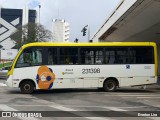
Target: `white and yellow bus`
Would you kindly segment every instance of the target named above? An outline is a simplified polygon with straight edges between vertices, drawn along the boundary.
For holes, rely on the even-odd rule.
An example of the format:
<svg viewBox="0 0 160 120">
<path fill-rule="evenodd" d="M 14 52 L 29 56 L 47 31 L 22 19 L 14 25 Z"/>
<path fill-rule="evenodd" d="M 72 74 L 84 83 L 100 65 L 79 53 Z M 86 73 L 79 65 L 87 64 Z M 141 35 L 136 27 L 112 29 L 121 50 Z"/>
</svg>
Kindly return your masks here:
<svg viewBox="0 0 160 120">
<path fill-rule="evenodd" d="M 25 45 L 21 48 L 14 61 L 8 73 L 7 85 L 11 87 L 20 88 L 22 93 L 31 93 L 35 90 L 42 89 L 50 90 L 51 89 L 74 88 L 104 88 L 105 91 L 115 91 L 117 87 L 132 86 L 137 86 L 142 85 L 153 84 L 157 82 L 157 69 L 158 64 L 157 57 L 157 51 L 156 44 L 152 42 L 112 42 L 110 43 L 33 43 Z"/>
</svg>

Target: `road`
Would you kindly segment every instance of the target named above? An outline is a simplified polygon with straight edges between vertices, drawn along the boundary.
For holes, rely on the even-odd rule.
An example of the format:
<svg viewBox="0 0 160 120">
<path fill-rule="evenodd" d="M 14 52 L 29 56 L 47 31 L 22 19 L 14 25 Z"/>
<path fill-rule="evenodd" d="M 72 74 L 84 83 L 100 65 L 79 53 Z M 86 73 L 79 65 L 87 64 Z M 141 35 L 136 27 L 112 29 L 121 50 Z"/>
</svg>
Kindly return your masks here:
<svg viewBox="0 0 160 120">
<path fill-rule="evenodd" d="M 151 86 L 146 90 L 135 88 L 131 88 L 119 89 L 115 92 L 104 92 L 100 90 L 94 89 L 73 89 L 62 90 L 40 91 L 36 91 L 32 94 L 21 94 L 19 89 L 15 89 L 7 87 L 4 80 L 0 80 L 0 111 L 34 111 L 38 112 L 48 111 L 40 117 L 36 118 L 31 118 L 31 120 L 72 120 L 70 119 L 77 120 L 129 120 L 127 119 L 134 120 L 159 120 L 160 118 L 156 117 L 143 117 L 139 118 L 135 117 L 131 117 L 133 111 L 139 111 L 148 111 L 153 113 L 160 110 L 160 86 Z M 18 120 L 24 120 L 24 119 L 28 120 L 30 119 L 20 117 L 16 118 L 7 118 L 5 119 Z M 112 117 L 103 116 L 108 114 Z M 57 117 L 51 116 L 55 113 Z M 117 117 L 120 113 L 121 117 Z M 106 111 L 113 111 L 110 113 Z M 99 112 L 93 112 L 97 110 Z M 118 111 L 115 114 L 114 111 Z M 104 115 L 103 110 L 105 113 Z"/>
</svg>

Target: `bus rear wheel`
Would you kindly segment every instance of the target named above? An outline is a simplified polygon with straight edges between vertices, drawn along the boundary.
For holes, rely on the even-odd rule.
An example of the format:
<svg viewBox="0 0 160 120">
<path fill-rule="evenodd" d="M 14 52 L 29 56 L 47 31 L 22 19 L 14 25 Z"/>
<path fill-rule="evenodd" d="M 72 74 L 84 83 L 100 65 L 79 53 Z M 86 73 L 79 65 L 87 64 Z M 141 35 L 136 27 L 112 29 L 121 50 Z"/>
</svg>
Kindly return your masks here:
<svg viewBox="0 0 160 120">
<path fill-rule="evenodd" d="M 117 85 L 115 81 L 116 80 L 110 79 L 109 79 L 105 81 L 103 87 L 104 91 L 109 92 L 114 92 L 116 89 Z"/>
<path fill-rule="evenodd" d="M 34 84 L 33 83 L 29 81 L 26 81 L 22 83 L 20 87 L 21 92 L 25 94 L 31 94 L 34 90 Z"/>
</svg>

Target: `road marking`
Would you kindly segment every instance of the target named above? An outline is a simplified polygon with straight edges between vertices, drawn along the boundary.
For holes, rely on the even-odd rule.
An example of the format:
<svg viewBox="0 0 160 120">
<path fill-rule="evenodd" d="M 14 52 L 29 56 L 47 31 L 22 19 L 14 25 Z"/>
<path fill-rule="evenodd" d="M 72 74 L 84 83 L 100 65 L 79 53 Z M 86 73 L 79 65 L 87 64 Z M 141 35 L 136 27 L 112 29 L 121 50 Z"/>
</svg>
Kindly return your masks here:
<svg viewBox="0 0 160 120">
<path fill-rule="evenodd" d="M 18 111 L 18 110 L 8 106 L 4 104 L 0 104 L 0 108 L 1 110 L 6 112 L 9 111 Z M 32 120 L 30 119 L 35 120 L 40 120 L 37 118 L 31 117 L 25 118 L 27 117 L 17 117 L 18 118 L 22 120 Z M 15 117 L 15 118 L 16 118 L 16 117 Z"/>
<path fill-rule="evenodd" d="M 55 106 L 55 108 L 58 107 L 62 109 L 64 108 L 64 112 L 65 110 L 68 111 L 69 111 L 70 108 L 68 107 L 75 108 L 102 108 L 106 107 L 106 108 L 109 106 L 81 106 L 69 105 L 64 105 L 62 106 Z M 115 108 L 119 108 L 122 109 L 120 108 L 125 109 L 131 109 L 144 108 L 149 106 L 131 106 L 129 107 L 117 107 Z M 33 106 L 37 107 L 35 106 L 39 106 L 50 107 L 50 105 L 10 105 L 11 106 L 21 106 L 19 107 L 24 106 L 24 107 L 27 106 L 29 107 L 30 106 L 32 107 Z M 71 111 L 74 109 L 70 110 Z M 65 106 L 65 108 L 63 107 Z M 159 105 L 159 107 L 160 107 L 160 106 Z M 110 108 L 111 108 L 111 107 L 110 106 Z M 67 108 L 67 109 L 66 110 L 66 108 Z"/>
<path fill-rule="evenodd" d="M 129 111 L 127 110 L 115 107 L 104 107 L 102 108 L 108 109 L 112 111 Z"/>
<path fill-rule="evenodd" d="M 19 111 L 15 109 L 4 104 L 0 104 L 0 109 L 4 111 Z"/>
<path fill-rule="evenodd" d="M 134 96 L 132 97 L 139 96 L 153 96 L 151 97 L 156 96 L 160 96 L 160 95 L 156 94 L 158 95 L 117 95 L 120 96 L 132 96 L 130 97 Z"/>
<path fill-rule="evenodd" d="M 114 119 L 103 117 L 85 117 L 86 119 L 95 120 L 112 120 Z"/>
<path fill-rule="evenodd" d="M 76 106 L 72 105 L 73 106 L 67 105 L 65 106 L 71 107 L 84 108 L 95 108 L 93 107 L 97 108 L 95 107 L 100 108 L 102 108 L 106 107 L 106 108 L 110 106 Z M 139 108 L 143 108 L 148 106 L 131 106 L 129 107 L 115 107 L 118 108 L 132 108 L 134 109 Z M 110 108 L 111 108 L 112 107 L 110 107 Z"/>
<path fill-rule="evenodd" d="M 0 83 L 0 86 L 8 86 L 4 83 Z"/>
<path fill-rule="evenodd" d="M 63 106 L 59 105 L 61 106 L 52 106 L 54 105 L 50 106 L 50 107 L 64 111 L 67 111 L 76 115 L 81 116 L 81 113 L 76 113 L 72 111 L 81 111 L 79 110 L 75 110 L 77 109 L 70 108 Z M 85 118 L 91 120 L 113 120 L 113 119 L 105 117 L 84 117 L 82 115 L 82 118 Z M 88 116 L 88 114 L 87 113 L 83 113 L 83 115 L 87 114 L 85 115 Z"/>
<path fill-rule="evenodd" d="M 122 97 L 120 96 L 124 97 L 122 96 L 126 97 L 124 96 L 129 97 L 142 96 L 160 96 L 159 94 L 155 95 L 148 95 L 150 94 L 146 95 L 142 94 L 144 95 L 137 94 L 139 95 L 127 95 L 123 94 L 125 95 L 104 95 L 107 96 L 115 96 Z"/>
<path fill-rule="evenodd" d="M 46 101 L 48 100 L 39 99 L 35 98 L 37 99 L 32 100 L 43 104 L 45 104 L 49 107 L 57 109 L 63 111 L 67 111 L 71 113 L 73 112 L 71 111 L 80 111 L 72 108 L 66 107 L 60 104 L 54 102 Z M 91 120 L 115 120 L 110 118 L 104 117 L 82 117 L 80 118 L 85 118 Z M 78 114 L 72 113 L 79 116 L 81 115 Z"/>
<path fill-rule="evenodd" d="M 141 98 L 152 99 L 159 99 L 160 97 L 135 97 L 137 98 Z"/>
<path fill-rule="evenodd" d="M 135 107 L 137 106 L 133 107 L 135 106 L 131 107 L 115 107 L 101 106 L 70 106 L 68 107 L 68 104 L 66 108 L 66 106 L 59 105 L 61 104 L 57 105 L 59 104 L 54 105 L 52 104 L 51 106 L 49 105 L 28 105 L 31 106 L 46 106 L 50 107 L 60 110 L 65 111 L 67 111 L 76 115 L 81 116 L 81 113 L 76 112 L 78 113 L 72 112 L 74 111 L 78 111 L 82 112 L 80 110 L 72 109 L 74 108 L 68 108 L 70 107 L 100 107 L 108 110 L 115 111 L 119 111 L 123 112 L 128 111 L 130 111 L 125 109 L 130 108 L 137 108 L 148 107 L 146 106 L 139 106 Z M 80 117 L 81 118 L 85 118 L 91 120 L 98 120 L 96 119 L 101 120 L 112 120 L 114 119 L 104 117 Z M 153 117 L 145 117 L 147 118 L 155 120 L 155 118 Z M 14 106 L 29 106 L 27 105 L 11 105 Z M 83 116 L 86 114 L 83 113 Z M 87 116 L 88 116 L 87 112 L 86 115 Z M 45 100 L 44 100 L 44 101 L 48 102 Z M 79 117 L 75 117 L 78 118 L 79 118 Z M 51 103 L 50 101 L 49 103 Z M 56 103 L 52 102 L 54 103 L 54 104 Z M 83 112 L 83 109 L 82 111 Z"/>
<path fill-rule="evenodd" d="M 50 107 L 61 110 L 66 111 L 77 111 L 77 110 L 70 108 L 62 106 L 50 106 Z"/>
</svg>

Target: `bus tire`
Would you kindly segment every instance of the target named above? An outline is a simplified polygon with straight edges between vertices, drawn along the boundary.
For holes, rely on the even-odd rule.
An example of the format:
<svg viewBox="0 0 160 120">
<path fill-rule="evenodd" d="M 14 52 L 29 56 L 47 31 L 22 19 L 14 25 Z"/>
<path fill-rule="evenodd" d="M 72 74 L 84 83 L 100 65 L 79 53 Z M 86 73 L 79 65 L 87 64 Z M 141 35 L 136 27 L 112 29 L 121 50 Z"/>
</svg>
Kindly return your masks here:
<svg viewBox="0 0 160 120">
<path fill-rule="evenodd" d="M 34 90 L 34 84 L 30 81 L 26 81 L 22 83 L 20 87 L 21 92 L 24 94 L 31 94 Z"/>
<path fill-rule="evenodd" d="M 116 80 L 111 79 L 107 79 L 104 83 L 103 87 L 104 91 L 109 92 L 114 92 L 116 89 L 117 85 L 115 81 Z"/>
</svg>

